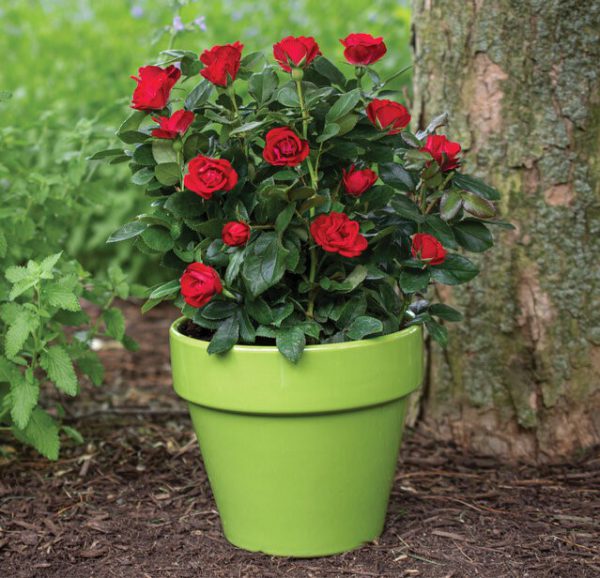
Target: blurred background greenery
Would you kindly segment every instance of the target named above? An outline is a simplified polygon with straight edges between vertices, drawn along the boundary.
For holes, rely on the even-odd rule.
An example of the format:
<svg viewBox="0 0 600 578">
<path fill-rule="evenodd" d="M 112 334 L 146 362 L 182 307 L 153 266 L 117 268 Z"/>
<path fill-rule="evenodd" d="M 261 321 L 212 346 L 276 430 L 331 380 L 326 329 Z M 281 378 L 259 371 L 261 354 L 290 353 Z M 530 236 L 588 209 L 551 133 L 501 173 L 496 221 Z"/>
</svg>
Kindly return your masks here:
<svg viewBox="0 0 600 578">
<path fill-rule="evenodd" d="M 351 32 L 367 32 L 385 37 L 389 52 L 377 67 L 384 76 L 410 64 L 410 12 L 408 0 L 291 0 L 287 2 L 235 0 L 180 2 L 143 0 L 0 0 L 0 49 L 4 61 L 0 74 L 0 191 L 3 201 L 0 211 L 0 228 L 8 239 L 8 262 L 17 263 L 62 249 L 94 274 L 102 276 L 110 264 L 118 263 L 131 273 L 132 280 L 151 283 L 160 279 L 156 266 L 148 266 L 147 258 L 125 244 L 104 245 L 108 235 L 146 203 L 140 190 L 130 183 L 127 165 L 108 166 L 86 160 L 95 151 L 112 146 L 116 127 L 126 115 L 134 83 L 129 77 L 142 65 L 153 61 L 179 27 L 174 46 L 200 52 L 213 45 L 240 40 L 246 45 L 246 53 L 261 49 L 270 54 L 272 43 L 287 35 L 312 35 L 317 39 L 324 54 L 342 66 L 343 61 L 339 39 Z M 410 73 L 402 75 L 395 86 L 409 91 Z"/>
</svg>

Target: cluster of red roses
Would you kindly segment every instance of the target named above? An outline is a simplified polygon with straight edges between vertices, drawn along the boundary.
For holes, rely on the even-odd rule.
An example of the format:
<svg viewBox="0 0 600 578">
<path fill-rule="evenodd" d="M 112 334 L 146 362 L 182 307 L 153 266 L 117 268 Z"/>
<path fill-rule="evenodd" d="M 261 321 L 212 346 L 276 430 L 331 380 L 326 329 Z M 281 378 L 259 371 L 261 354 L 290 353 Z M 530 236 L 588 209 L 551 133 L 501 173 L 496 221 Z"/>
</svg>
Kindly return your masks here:
<svg viewBox="0 0 600 578">
<path fill-rule="evenodd" d="M 360 232 L 360 224 L 343 213 L 332 212 L 317 216 L 310 225 L 310 232 L 315 242 L 324 250 L 350 258 L 359 256 L 368 246 L 367 240 Z M 208 201 L 217 192 L 228 192 L 237 185 L 238 175 L 228 160 L 199 155 L 188 162 L 188 173 L 184 177 L 184 186 Z M 147 66 L 139 69 L 139 77 L 133 77 L 138 83 L 133 95 L 132 108 L 140 110 L 163 110 L 167 105 L 171 90 L 182 74 L 176 66 L 165 67 Z M 264 160 L 274 166 L 297 167 L 308 157 L 310 150 L 308 141 L 299 137 L 293 129 L 286 126 L 272 129 L 265 135 Z M 207 49 L 199 58 L 205 66 L 199 73 L 214 85 L 226 88 L 234 82 L 239 71 L 243 45 L 237 42 Z M 222 285 L 216 270 L 201 263 L 193 263 L 186 270 L 181 280 L 182 295 L 191 306 L 200 307 L 206 304 L 214 294 L 222 292 Z M 283 70 L 289 73 L 306 68 L 321 52 L 315 40 L 310 37 L 290 37 L 285 38 L 273 46 L 273 56 Z M 351 34 L 341 41 L 347 61 L 356 66 L 358 75 L 364 73 L 364 68 L 378 61 L 387 51 L 383 38 L 375 38 L 369 34 Z M 412 117 L 403 105 L 387 99 L 373 99 L 365 109 L 366 116 L 377 128 L 391 135 L 399 133 L 408 126 Z M 458 168 L 461 146 L 442 135 L 430 135 L 422 151 L 428 152 L 443 172 Z M 160 126 L 152 131 L 153 137 L 173 140 L 186 132 L 194 120 L 194 112 L 179 110 L 170 116 L 152 117 Z M 379 175 L 369 168 L 358 169 L 353 165 L 348 169 L 343 169 L 343 189 L 350 197 L 360 197 L 375 184 Z M 412 255 L 432 265 L 442 264 L 447 252 L 436 238 L 427 234 L 415 234 L 412 241 Z M 244 245 L 250 238 L 251 226 L 239 220 L 225 223 L 222 232 L 223 242 L 230 246 Z"/>
</svg>

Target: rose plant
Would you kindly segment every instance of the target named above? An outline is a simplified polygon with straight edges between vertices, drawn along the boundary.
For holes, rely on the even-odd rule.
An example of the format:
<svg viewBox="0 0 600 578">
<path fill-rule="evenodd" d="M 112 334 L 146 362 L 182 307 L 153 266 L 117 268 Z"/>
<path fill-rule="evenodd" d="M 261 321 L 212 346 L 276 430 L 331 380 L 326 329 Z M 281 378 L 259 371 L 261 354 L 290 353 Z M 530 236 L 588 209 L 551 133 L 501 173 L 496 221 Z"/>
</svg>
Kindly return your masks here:
<svg viewBox="0 0 600 578">
<path fill-rule="evenodd" d="M 464 252 L 482 253 L 494 245 L 489 225 L 504 225 L 494 219 L 498 192 L 478 179 L 462 172 L 461 145 L 435 133 L 445 122 L 445 115 L 435 118 L 424 131 L 410 131 L 411 113 L 372 66 L 387 54 L 384 40 L 367 34 L 351 34 L 342 41 L 349 76 L 324 56 L 314 38 L 288 37 L 274 44 L 270 58 L 256 52 L 245 55 L 241 42 L 212 47 L 201 54 L 185 50 L 166 50 L 156 65 L 140 67 L 131 106 L 135 110 L 117 131 L 125 150 L 107 151 L 106 155 L 128 155 L 135 185 L 144 186 L 151 201 L 149 210 L 111 235 L 110 242 L 132 239 L 145 254 L 160 256 L 162 265 L 172 271 L 172 280 L 151 289 L 144 311 L 164 300 L 173 300 L 191 322 L 204 330 L 210 353 L 224 353 L 237 343 L 274 342 L 287 358 L 297 363 L 306 344 L 321 344 L 363 339 L 392 333 L 414 324 L 425 324 L 432 338 L 445 345 L 448 336 L 442 321 L 459 321 L 460 312 L 434 300 L 433 284 L 458 285 L 474 279 L 480 268 Z"/>
</svg>

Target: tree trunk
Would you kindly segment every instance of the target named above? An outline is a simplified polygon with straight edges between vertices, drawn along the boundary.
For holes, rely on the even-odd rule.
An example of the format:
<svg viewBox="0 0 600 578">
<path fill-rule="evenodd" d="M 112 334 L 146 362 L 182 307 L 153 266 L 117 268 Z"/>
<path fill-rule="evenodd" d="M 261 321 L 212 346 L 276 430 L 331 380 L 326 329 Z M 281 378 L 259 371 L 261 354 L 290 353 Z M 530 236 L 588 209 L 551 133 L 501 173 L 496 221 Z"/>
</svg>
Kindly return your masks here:
<svg viewBox="0 0 600 578">
<path fill-rule="evenodd" d="M 428 378 L 421 402 L 421 423 L 442 439 L 450 439 L 468 450 L 495 455 L 507 460 L 556 461 L 600 443 L 600 99 L 600 3 L 583 0 L 413 0 L 415 62 L 413 118 L 422 127 L 437 113 L 449 111 L 448 136 L 464 146 L 464 171 L 484 178 L 502 192 L 501 213 L 517 227 L 515 231 L 494 230 L 497 246 L 479 259 L 483 272 L 471 285 L 441 292 L 441 298 L 465 311 L 465 321 L 450 328 L 450 345 L 445 352 L 431 345 Z"/>
</svg>

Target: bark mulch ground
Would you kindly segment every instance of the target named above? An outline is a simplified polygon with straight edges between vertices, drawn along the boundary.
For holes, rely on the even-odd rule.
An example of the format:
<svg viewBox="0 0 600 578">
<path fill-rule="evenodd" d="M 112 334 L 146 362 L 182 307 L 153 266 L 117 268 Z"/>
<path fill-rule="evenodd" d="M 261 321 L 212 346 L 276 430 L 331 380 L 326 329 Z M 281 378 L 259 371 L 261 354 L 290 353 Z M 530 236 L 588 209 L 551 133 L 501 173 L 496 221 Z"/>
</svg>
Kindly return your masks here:
<svg viewBox="0 0 600 578">
<path fill-rule="evenodd" d="M 166 336 L 171 311 L 162 308 L 141 318 L 134 306 L 127 307 L 133 335 L 141 341 L 141 350 L 133 354 L 107 344 L 101 353 L 108 366 L 106 385 L 100 388 L 86 387 L 82 397 L 66 407 L 71 421 L 87 438 L 83 446 L 67 445 L 57 463 L 46 462 L 8 438 L 0 439 L 5 451 L 14 451 L 19 459 L 5 458 L 0 466 L 0 576 L 21 577 L 277 577 L 545 577 L 600 577 L 600 453 L 582 456 L 568 465 L 535 468 L 528 466 L 509 467 L 485 458 L 462 454 L 457 448 L 435 442 L 424 431 L 408 432 L 401 455 L 385 530 L 380 540 L 346 554 L 323 559 L 294 560 L 244 552 L 228 544 L 222 536 L 217 513 L 185 408 L 171 391 Z"/>
</svg>

